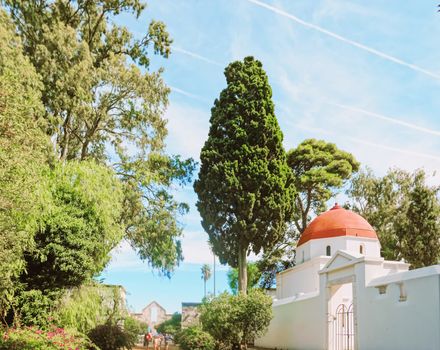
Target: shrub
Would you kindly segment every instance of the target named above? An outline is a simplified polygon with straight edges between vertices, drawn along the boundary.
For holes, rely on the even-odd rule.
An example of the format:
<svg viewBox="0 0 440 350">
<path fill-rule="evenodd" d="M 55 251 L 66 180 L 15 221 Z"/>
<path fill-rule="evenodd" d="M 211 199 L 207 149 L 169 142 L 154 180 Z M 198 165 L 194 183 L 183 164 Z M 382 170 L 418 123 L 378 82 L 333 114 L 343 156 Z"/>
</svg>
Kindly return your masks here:
<svg viewBox="0 0 440 350">
<path fill-rule="evenodd" d="M 104 350 L 117 350 L 122 348 L 126 348 L 130 349 L 136 344 L 136 340 L 131 333 L 126 331 L 116 324 L 106 323 L 106 324 L 98 326 L 91 330 L 88 335 L 91 340 L 99 349 Z"/>
<path fill-rule="evenodd" d="M 241 332 L 242 337 L 241 341 L 244 345 L 255 340 L 254 339 L 265 334 L 266 333 L 271 320 L 273 318 L 272 309 L 272 298 L 264 293 L 263 291 L 254 289 L 249 291 L 247 296 L 240 294 L 235 298 L 238 305 L 235 325 Z"/>
<path fill-rule="evenodd" d="M 142 322 L 132 317 L 128 317 L 124 319 L 124 330 L 132 340 L 133 343 L 136 343 L 140 334 L 144 334 L 147 333 L 148 329 L 148 324 L 144 322 Z"/>
<path fill-rule="evenodd" d="M 245 345 L 266 332 L 272 317 L 272 299 L 263 292 L 259 290 L 250 290 L 248 295 L 240 294 L 236 296 L 224 293 L 208 302 L 202 305 L 200 318 L 204 330 L 210 333 L 223 349 L 239 349 L 241 344 Z"/>
<path fill-rule="evenodd" d="M 236 310 L 237 305 L 234 301 L 236 297 L 225 292 L 205 303 L 201 307 L 201 312 L 200 319 L 203 329 L 208 332 L 220 343 L 227 348 L 232 347 L 233 344 L 240 343 L 240 334 L 239 329 L 235 326 L 236 316 L 239 310 Z"/>
<path fill-rule="evenodd" d="M 214 350 L 216 344 L 214 338 L 208 333 L 204 331 L 198 326 L 191 326 L 193 327 L 186 328 L 179 332 L 177 339 L 182 350 Z"/>
<path fill-rule="evenodd" d="M 37 290 L 30 290 L 28 291 L 21 291 L 17 292 L 13 305 L 17 311 L 15 318 L 19 325 L 33 326 L 46 329 L 51 326 L 51 322 L 54 315 L 54 310 L 58 299 L 61 294 L 60 290 L 47 290 L 43 291 Z M 76 327 L 67 327 L 71 329 Z"/>
<path fill-rule="evenodd" d="M 159 333 L 174 335 L 181 329 L 181 314 L 176 312 L 172 316 L 172 318 L 158 325 L 156 328 Z"/>
<path fill-rule="evenodd" d="M 0 350 L 48 350 L 71 349 L 81 350 L 92 349 L 99 350 L 83 335 L 78 333 L 54 326 L 50 326 L 49 330 L 42 330 L 34 327 L 12 328 L 5 330 L 0 338 Z"/>
</svg>

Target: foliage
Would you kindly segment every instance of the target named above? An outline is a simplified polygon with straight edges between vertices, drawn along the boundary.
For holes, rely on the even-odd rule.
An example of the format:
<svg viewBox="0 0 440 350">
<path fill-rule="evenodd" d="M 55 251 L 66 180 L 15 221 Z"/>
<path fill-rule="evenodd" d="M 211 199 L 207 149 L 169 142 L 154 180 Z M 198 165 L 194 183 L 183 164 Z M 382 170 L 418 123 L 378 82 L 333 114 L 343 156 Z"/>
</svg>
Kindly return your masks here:
<svg viewBox="0 0 440 350">
<path fill-rule="evenodd" d="M 410 204 L 407 213 L 407 220 L 400 223 L 400 227 L 403 232 L 402 243 L 402 256 L 411 264 L 412 268 L 416 268 L 438 264 L 440 261 L 440 204 L 438 198 L 438 192 L 439 188 L 431 188 L 422 183 L 417 181 L 410 195 Z"/>
<path fill-rule="evenodd" d="M 137 339 L 137 335 L 125 330 L 118 325 L 109 322 L 105 324 L 97 326 L 91 330 L 88 334 L 91 341 L 101 350 L 118 350 L 122 348 L 126 348 L 131 349 L 135 344 Z"/>
<path fill-rule="evenodd" d="M 67 291 L 57 309 L 56 316 L 59 323 L 65 327 L 74 328 L 82 333 L 86 334 L 93 328 L 110 320 L 116 322 L 126 317 L 124 306 L 120 305 L 121 301 L 120 292 L 118 286 L 109 286 L 96 283 L 90 283 Z M 133 323 L 131 318 L 127 318 L 130 328 Z"/>
<path fill-rule="evenodd" d="M 54 315 L 56 304 L 60 296 L 60 291 L 45 291 L 30 289 L 32 290 L 18 290 L 12 304 L 13 310 L 17 313 L 13 315 L 15 323 L 23 325 L 28 325 L 42 327 L 44 328 L 49 326 Z"/>
<path fill-rule="evenodd" d="M 210 333 L 223 349 L 240 349 L 240 345 L 246 346 L 246 344 L 265 333 L 272 318 L 272 299 L 259 289 L 251 289 L 247 296 L 242 293 L 235 296 L 224 293 L 217 297 L 202 305 L 200 319 L 204 330 Z"/>
<path fill-rule="evenodd" d="M 14 301 L 14 292 L 16 288 L 16 278 L 21 274 L 25 267 L 23 256 L 24 250 L 31 249 L 33 242 L 32 237 L 37 225 L 36 220 L 39 205 L 42 201 L 41 190 L 41 171 L 45 166 L 49 150 L 49 141 L 42 129 L 44 123 L 41 118 L 43 110 L 40 100 L 41 82 L 31 63 L 23 56 L 21 40 L 15 35 L 14 28 L 6 13 L 0 8 L 0 190 L 0 277 L 0 315 L 3 319 L 8 309 L 7 305 Z"/>
<path fill-rule="evenodd" d="M 257 264 L 258 263 L 250 262 L 247 267 L 247 290 L 257 287 L 262 274 L 261 273 Z M 238 269 L 232 267 L 227 273 L 228 284 L 233 294 L 236 295 L 238 292 Z"/>
<path fill-rule="evenodd" d="M 181 322 L 182 316 L 181 314 L 176 312 L 172 315 L 171 319 L 165 321 L 160 324 L 156 327 L 157 332 L 164 334 L 166 334 L 175 335 L 181 328 Z"/>
<path fill-rule="evenodd" d="M 384 258 L 391 260 L 399 260 L 404 259 L 415 267 L 430 265 L 438 262 L 440 253 L 439 242 L 439 211 L 438 188 L 433 188 L 426 185 L 426 175 L 421 169 L 411 173 L 397 169 L 390 170 L 384 177 L 375 177 L 370 169 L 366 169 L 358 174 L 352 181 L 347 193 L 350 199 L 346 206 L 364 217 L 373 227 L 376 231 L 382 246 L 381 253 Z"/>
<path fill-rule="evenodd" d="M 222 343 L 225 348 L 232 347 L 233 344 L 240 344 L 240 330 L 235 326 L 236 316 L 239 312 L 237 303 L 235 302 L 237 297 L 227 293 L 223 293 L 218 296 L 204 303 L 200 308 L 200 319 L 203 329 L 211 334 L 215 340 Z"/>
<path fill-rule="evenodd" d="M 291 239 L 292 235 L 289 238 L 289 233 L 286 233 L 285 240 L 277 244 L 274 248 L 269 251 L 266 251 L 261 258 L 256 263 L 261 274 L 259 282 L 259 287 L 263 289 L 269 289 L 276 286 L 276 274 L 289 268 L 295 266 L 296 241 L 298 241 L 294 235 L 295 239 Z"/>
<path fill-rule="evenodd" d="M 78 286 L 101 271 L 110 258 L 109 254 L 111 249 L 122 239 L 123 231 L 118 219 L 121 211 L 122 195 L 120 183 L 108 168 L 96 164 L 92 161 L 79 162 L 69 162 L 63 165 L 58 164 L 47 175 L 47 181 L 50 200 L 46 205 L 38 221 L 39 227 L 35 235 L 35 249 L 25 253 L 26 267 L 26 273 L 22 274 L 22 282 L 26 284 L 28 289 L 51 290 Z"/>
<path fill-rule="evenodd" d="M 70 349 L 84 350 L 89 349 L 96 349 L 86 337 L 74 331 L 53 326 L 48 330 L 42 330 L 34 327 L 12 328 L 6 329 L 0 337 L 0 350 L 47 350 Z"/>
<path fill-rule="evenodd" d="M 120 219 L 125 230 L 125 236 L 143 259 L 164 272 L 170 271 L 182 258 L 180 243 L 181 228 L 177 221 L 178 217 L 187 210 L 187 206 L 176 201 L 170 193 L 170 186 L 176 182 L 186 184 L 194 167 L 193 161 L 169 156 L 164 153 L 164 139 L 166 135 L 166 122 L 162 116 L 168 102 L 167 98 L 169 91 L 163 81 L 161 71 L 149 71 L 151 52 L 168 58 L 171 42 L 163 23 L 154 21 L 150 23 L 143 38 L 135 40 L 127 28 L 117 25 L 116 17 L 123 13 L 132 13 L 138 19 L 145 6 L 138 0 L 92 1 L 2 0 L 14 22 L 23 42 L 23 50 L 41 77 L 41 101 L 44 106 L 45 130 L 54 142 L 56 156 L 62 161 L 94 159 L 97 163 L 113 167 L 123 185 L 124 199 Z"/>
<path fill-rule="evenodd" d="M 178 337 L 179 341 L 180 348 L 183 350 L 215 350 L 215 341 L 213 337 L 207 332 L 203 331 L 200 327 L 196 326 L 192 326 L 184 329 L 180 332 Z"/>
<path fill-rule="evenodd" d="M 148 324 L 144 322 L 138 320 L 130 316 L 124 319 L 124 330 L 129 333 L 133 335 L 134 339 L 137 339 L 138 335 L 147 333 L 148 329 Z"/>
<path fill-rule="evenodd" d="M 326 210 L 326 203 L 334 195 L 336 190 L 341 188 L 354 172 L 359 171 L 359 164 L 352 154 L 338 149 L 335 144 L 327 142 L 323 140 L 310 139 L 306 139 L 298 145 L 298 147 L 290 150 L 287 155 L 287 162 L 293 172 L 295 186 L 298 192 L 295 197 L 294 224 L 299 233 L 303 232 L 311 220 L 311 213 L 318 215 Z"/>
<path fill-rule="evenodd" d="M 254 289 L 246 296 L 240 294 L 237 296 L 238 308 L 239 313 L 236 317 L 236 325 L 241 331 L 241 344 L 245 345 L 254 340 L 256 337 L 264 335 L 267 331 L 270 322 L 273 317 L 272 312 L 272 298 L 260 290 Z"/>
<path fill-rule="evenodd" d="M 202 218 L 202 226 L 208 234 L 211 246 L 221 262 L 239 268 L 239 290 L 246 293 L 246 256 L 251 251 L 257 254 L 263 249 L 269 249 L 282 237 L 287 223 L 291 218 L 294 189 L 282 142 L 283 136 L 274 113 L 274 105 L 271 99 L 272 92 L 265 73 L 260 62 L 251 57 L 246 57 L 243 62 L 237 61 L 230 64 L 225 70 L 227 86 L 215 101 L 211 112 L 209 136 L 201 152 L 201 165 L 198 180 L 193 184 L 198 196 L 197 206 Z"/>
</svg>

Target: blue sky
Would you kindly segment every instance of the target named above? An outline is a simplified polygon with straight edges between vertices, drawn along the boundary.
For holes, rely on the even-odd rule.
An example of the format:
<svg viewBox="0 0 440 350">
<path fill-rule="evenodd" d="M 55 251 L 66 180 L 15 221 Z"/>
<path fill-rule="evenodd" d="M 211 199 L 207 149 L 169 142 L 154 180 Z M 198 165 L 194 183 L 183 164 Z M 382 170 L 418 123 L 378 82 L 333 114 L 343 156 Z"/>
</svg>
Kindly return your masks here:
<svg viewBox="0 0 440 350">
<path fill-rule="evenodd" d="M 117 19 L 138 36 L 144 33 L 151 19 L 164 21 L 174 41 L 172 54 L 168 60 L 154 56 L 152 70 L 163 66 L 165 82 L 172 88 L 169 106 L 165 116 L 168 120 L 169 135 L 167 139 L 168 152 L 198 159 L 200 150 L 208 134 L 210 111 L 213 101 L 225 86 L 224 67 L 230 62 L 252 54 L 262 62 L 272 86 L 277 118 L 284 133 L 284 144 L 288 150 L 307 138 L 325 139 L 354 154 L 363 165 L 372 168 L 376 174 L 383 175 L 391 166 L 411 170 L 423 167 L 431 176 L 429 182 L 440 185 L 440 131 L 440 98 L 440 47 L 438 39 L 440 20 L 436 1 L 384 0 L 380 1 L 316 0 L 275 1 L 263 0 L 150 0 L 144 14 L 137 20 L 127 14 Z M 183 189 L 176 189 L 176 196 L 190 204 L 191 212 L 181 220 L 184 226 L 183 246 L 185 261 L 169 280 L 159 276 L 139 261 L 129 247 L 124 243 L 114 252 L 112 261 L 103 274 L 106 282 L 124 285 L 128 292 L 128 303 L 136 312 L 155 299 L 170 312 L 179 311 L 181 302 L 198 301 L 203 297 L 203 282 L 200 277 L 201 263 L 212 263 L 212 256 L 195 207 L 196 198 L 191 185 Z M 227 290 L 226 267 L 221 267 L 217 275 L 217 291 Z M 208 291 L 212 291 L 212 279 L 208 283 Z M 343 193 L 334 200 L 344 201 Z"/>
</svg>

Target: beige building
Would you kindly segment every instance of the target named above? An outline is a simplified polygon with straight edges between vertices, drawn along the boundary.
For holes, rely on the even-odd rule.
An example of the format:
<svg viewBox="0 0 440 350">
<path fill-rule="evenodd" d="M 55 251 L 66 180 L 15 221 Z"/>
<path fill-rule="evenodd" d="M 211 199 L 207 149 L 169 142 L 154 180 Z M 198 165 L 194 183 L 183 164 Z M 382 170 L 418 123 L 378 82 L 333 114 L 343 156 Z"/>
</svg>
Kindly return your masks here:
<svg viewBox="0 0 440 350">
<path fill-rule="evenodd" d="M 171 314 L 167 314 L 165 309 L 160 304 L 154 301 L 149 304 L 139 313 L 133 313 L 132 316 L 139 320 L 148 324 L 152 328 L 169 319 L 173 316 Z"/>
<path fill-rule="evenodd" d="M 199 324 L 199 317 L 200 315 L 198 307 L 202 304 L 200 303 L 182 302 L 182 319 L 181 324 L 182 328 L 186 328 L 190 326 L 197 325 Z"/>
</svg>

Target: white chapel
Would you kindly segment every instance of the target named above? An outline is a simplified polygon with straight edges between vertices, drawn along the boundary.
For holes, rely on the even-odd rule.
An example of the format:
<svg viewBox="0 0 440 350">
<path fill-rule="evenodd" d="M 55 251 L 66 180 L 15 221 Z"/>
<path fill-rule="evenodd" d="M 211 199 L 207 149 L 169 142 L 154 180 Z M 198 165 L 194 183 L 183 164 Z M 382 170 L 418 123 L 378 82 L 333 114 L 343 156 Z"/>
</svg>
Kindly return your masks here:
<svg viewBox="0 0 440 350">
<path fill-rule="evenodd" d="M 374 230 L 366 220 L 357 214 L 337 205 L 315 218 L 309 225 L 300 238 L 296 252 L 296 266 L 277 274 L 276 296 L 273 305 L 273 317 L 266 335 L 256 340 L 257 347 L 273 349 L 324 350 L 346 350 L 350 349 L 363 350 L 440 350 L 440 264 L 410 271 L 407 263 L 386 260 L 380 256 L 380 242 Z"/>
</svg>

